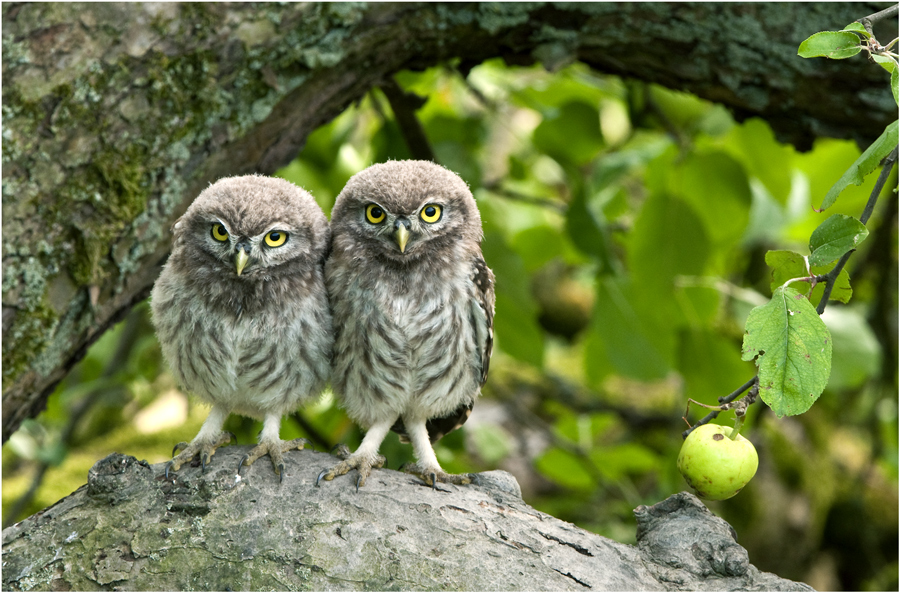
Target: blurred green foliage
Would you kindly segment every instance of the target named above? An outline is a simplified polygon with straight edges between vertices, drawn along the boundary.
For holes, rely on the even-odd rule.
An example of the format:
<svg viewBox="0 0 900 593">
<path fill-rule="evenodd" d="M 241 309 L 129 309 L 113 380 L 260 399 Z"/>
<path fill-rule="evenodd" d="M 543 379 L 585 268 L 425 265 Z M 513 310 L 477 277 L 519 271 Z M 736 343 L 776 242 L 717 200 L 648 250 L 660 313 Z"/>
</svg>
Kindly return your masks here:
<svg viewBox="0 0 900 593">
<path fill-rule="evenodd" d="M 438 161 L 463 176 L 476 196 L 484 223 L 484 255 L 497 276 L 496 346 L 489 381 L 469 423 L 436 444 L 439 461 L 452 473 L 504 468 L 518 477 L 527 502 L 546 512 L 622 542 L 634 542 L 633 507 L 656 502 L 687 487 L 675 467 L 687 397 L 711 404 L 755 375 L 754 364 L 740 361 L 741 338 L 748 311 L 770 298 L 772 277 L 764 256 L 772 248 L 806 253 L 810 233 L 834 212 L 859 217 L 875 179 L 847 188 L 827 215 L 812 210 L 861 151 L 851 142 L 819 139 L 808 154 L 778 143 L 766 123 L 755 118 L 737 124 L 725 109 L 689 95 L 597 73 L 577 64 L 554 73 L 489 61 L 463 76 L 451 65 L 397 75 L 398 84 L 428 100 L 417 113 Z M 868 226 L 870 235 L 847 266 L 854 293 L 848 305 L 832 302 L 823 316 L 834 337 L 834 368 L 828 389 L 808 414 L 779 420 L 761 404 L 752 406 L 743 432 L 759 449 L 758 476 L 735 498 L 708 506 L 732 524 L 757 567 L 825 589 L 896 589 L 898 508 L 897 337 L 897 197 L 881 199 Z M 84 483 L 89 466 L 115 449 L 156 463 L 167 459 L 174 443 L 195 436 L 206 410 L 179 393 L 164 366 L 143 303 L 119 326 L 104 336 L 58 389 L 39 419 L 25 423 L 3 448 L 3 517 L 6 524 L 47 506 Z M 278 174 L 310 190 L 327 214 L 348 178 L 372 163 L 411 157 L 385 95 L 377 90 L 310 135 L 302 153 Z M 321 450 L 341 441 L 355 448 L 362 436 L 327 393 L 319 403 L 284 421 L 281 437 L 311 436 Z M 226 425 L 243 445 L 254 441 L 261 424 L 233 415 Z M 393 469 L 410 459 L 411 451 L 392 434 L 381 448 Z M 13 510 L 39 473 L 44 479 L 25 509 Z M 692 423 L 706 411 L 690 410 Z"/>
</svg>

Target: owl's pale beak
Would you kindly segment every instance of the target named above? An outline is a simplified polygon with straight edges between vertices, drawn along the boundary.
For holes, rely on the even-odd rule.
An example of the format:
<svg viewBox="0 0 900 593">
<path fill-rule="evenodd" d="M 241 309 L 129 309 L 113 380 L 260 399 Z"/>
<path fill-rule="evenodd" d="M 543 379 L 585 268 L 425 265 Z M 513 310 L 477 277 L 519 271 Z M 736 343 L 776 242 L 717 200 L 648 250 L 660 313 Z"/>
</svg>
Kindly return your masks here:
<svg viewBox="0 0 900 593">
<path fill-rule="evenodd" d="M 405 253 L 405 248 L 408 242 L 410 235 L 409 228 L 411 223 L 404 217 L 400 217 L 394 222 L 395 229 L 393 236 L 400 249 L 401 253 Z"/>
<path fill-rule="evenodd" d="M 240 276 L 243 270 L 246 266 L 249 260 L 249 255 L 244 249 L 239 247 L 236 255 L 235 260 L 237 275 Z"/>
</svg>

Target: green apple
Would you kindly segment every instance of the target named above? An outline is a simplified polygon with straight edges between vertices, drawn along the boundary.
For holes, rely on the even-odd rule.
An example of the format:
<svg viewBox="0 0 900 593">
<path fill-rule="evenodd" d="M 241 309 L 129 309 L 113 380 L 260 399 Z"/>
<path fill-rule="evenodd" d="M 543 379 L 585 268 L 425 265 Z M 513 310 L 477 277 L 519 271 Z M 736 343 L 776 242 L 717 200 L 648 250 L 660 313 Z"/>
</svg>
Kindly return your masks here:
<svg viewBox="0 0 900 593">
<path fill-rule="evenodd" d="M 707 424 L 698 427 L 690 433 L 684 442 L 677 459 L 677 467 L 688 483 L 701 498 L 712 500 L 725 500 L 737 494 L 754 476 L 758 467 L 758 455 L 752 443 L 739 434 L 733 441 L 730 437 L 732 428 L 711 424 Z"/>
</svg>

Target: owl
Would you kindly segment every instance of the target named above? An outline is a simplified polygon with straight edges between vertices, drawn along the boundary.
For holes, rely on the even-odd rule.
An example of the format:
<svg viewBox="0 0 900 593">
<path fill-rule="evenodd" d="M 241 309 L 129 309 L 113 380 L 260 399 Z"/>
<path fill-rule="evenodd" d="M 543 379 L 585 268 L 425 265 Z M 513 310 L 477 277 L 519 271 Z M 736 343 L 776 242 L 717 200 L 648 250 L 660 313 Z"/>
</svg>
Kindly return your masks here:
<svg viewBox="0 0 900 593">
<path fill-rule="evenodd" d="M 228 414 L 235 413 L 264 421 L 258 445 L 240 461 L 238 470 L 266 454 L 283 481 L 283 452 L 304 447 L 305 439 L 282 441 L 279 435 L 282 415 L 317 397 L 328 379 L 333 341 L 332 321 L 324 285 L 324 265 L 331 233 L 325 216 L 310 194 L 284 179 L 252 175 L 221 179 L 204 190 L 175 224 L 173 250 L 151 293 L 152 317 L 164 357 L 181 387 L 213 406 L 194 441 L 176 445 L 166 475 L 199 454 L 204 468 L 218 446 L 228 443 L 234 436 L 221 430 Z"/>
<path fill-rule="evenodd" d="M 331 385 L 350 418 L 368 431 L 358 450 L 318 476 L 328 481 L 353 469 L 358 470 L 357 488 L 364 484 L 372 468 L 383 467 L 384 459 L 377 451 L 389 430 L 399 433 L 402 442 L 411 442 L 418 462 L 408 469 L 434 488 L 436 482 L 469 483 L 469 476 L 444 473 L 437 460 L 431 444 L 466 421 L 487 377 L 493 342 L 494 276 L 483 260 L 480 244 L 483 234 L 478 208 L 464 180 L 446 169 L 428 161 L 395 161 L 375 165 L 352 177 L 338 197 L 332 213 L 332 251 L 326 263 L 325 278 L 335 324 L 335 344 Z"/>
</svg>

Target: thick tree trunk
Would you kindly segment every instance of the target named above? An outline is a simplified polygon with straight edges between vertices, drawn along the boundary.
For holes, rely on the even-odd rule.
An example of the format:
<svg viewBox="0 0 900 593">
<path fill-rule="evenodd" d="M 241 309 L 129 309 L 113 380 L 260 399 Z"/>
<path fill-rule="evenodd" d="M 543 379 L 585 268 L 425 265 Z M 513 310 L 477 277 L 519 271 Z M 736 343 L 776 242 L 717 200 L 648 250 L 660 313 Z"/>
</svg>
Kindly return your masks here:
<svg viewBox="0 0 900 593">
<path fill-rule="evenodd" d="M 280 484 L 265 457 L 237 478 L 234 470 L 248 446 L 220 448 L 203 475 L 199 467 L 183 467 L 172 480 L 164 479 L 164 464 L 153 465 L 116 453 L 98 462 L 89 472 L 87 484 L 57 504 L 3 531 L 3 590 L 470 590 L 584 591 L 589 590 L 812 590 L 807 586 L 756 570 L 729 525 L 709 512 L 695 496 L 682 492 L 656 505 L 636 508 L 637 546 L 624 545 L 586 531 L 531 508 L 521 500 L 515 478 L 501 470 L 477 475 L 476 485 L 428 487 L 412 476 L 391 470 L 377 470 L 358 493 L 351 475 L 314 486 L 319 470 L 336 462 L 335 457 L 312 451 L 288 452 L 285 480 Z"/>
<path fill-rule="evenodd" d="M 169 227 L 201 189 L 221 176 L 252 172 L 271 173 L 294 158 L 308 134 L 399 69 L 425 67 L 459 57 L 461 70 L 497 55 L 516 65 L 540 61 L 551 68 L 579 59 L 602 71 L 678 87 L 731 107 L 741 117 L 758 115 L 770 121 L 780 138 L 804 149 L 818 134 L 872 140 L 896 114 L 881 68 L 853 63 L 800 60 L 795 54 L 800 40 L 817 30 L 839 28 L 882 7 L 868 4 L 540 4 L 337 4 L 3 3 L 3 439 L 44 407 L 47 395 L 93 341 L 148 291 L 169 248 Z"/>
</svg>

